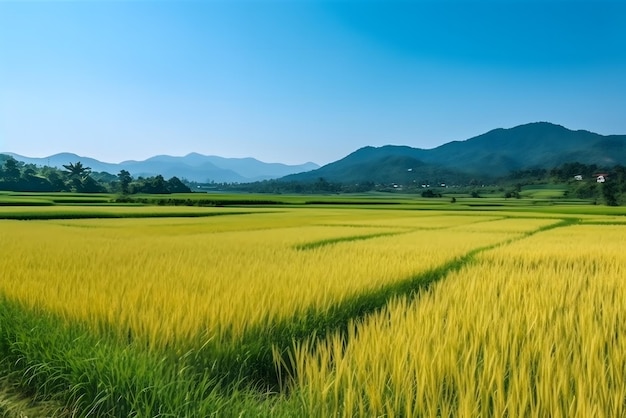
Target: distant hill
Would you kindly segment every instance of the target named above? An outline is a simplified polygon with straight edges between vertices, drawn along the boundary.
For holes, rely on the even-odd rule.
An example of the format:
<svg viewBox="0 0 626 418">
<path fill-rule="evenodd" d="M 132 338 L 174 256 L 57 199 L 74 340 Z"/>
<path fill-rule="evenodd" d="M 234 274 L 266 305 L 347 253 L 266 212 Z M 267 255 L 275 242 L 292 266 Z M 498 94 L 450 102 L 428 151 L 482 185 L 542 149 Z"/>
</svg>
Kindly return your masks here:
<svg viewBox="0 0 626 418">
<path fill-rule="evenodd" d="M 71 162 L 79 161 L 84 165 L 89 167 L 95 172 L 105 172 L 116 174 L 123 169 L 128 171 L 135 177 L 141 176 L 146 177 L 162 174 L 166 179 L 174 176 L 192 181 L 203 182 L 250 182 L 278 178 L 291 174 L 317 169 L 318 165 L 310 162 L 300 165 L 289 165 L 277 163 L 265 163 L 253 158 L 225 158 L 217 156 L 207 156 L 195 153 L 189 154 L 183 157 L 178 157 L 163 155 L 155 156 L 143 161 L 125 161 L 118 164 L 102 162 L 95 159 L 70 153 L 62 153 L 42 158 L 32 158 L 10 153 L 3 153 L 12 156 L 19 161 L 42 166 L 47 165 L 59 168 Z"/>
<path fill-rule="evenodd" d="M 142 176 L 147 177 L 160 174 L 167 178 L 175 176 L 197 182 L 210 182 L 244 183 L 277 178 L 286 181 L 315 181 L 321 177 L 330 182 L 353 183 L 371 182 L 405 184 L 409 183 L 428 184 L 453 183 L 466 184 L 472 180 L 483 181 L 503 176 L 513 171 L 540 168 L 551 169 L 569 161 L 608 167 L 618 164 L 626 165 L 626 135 L 601 135 L 583 130 L 574 131 L 548 122 L 537 122 L 506 129 L 499 128 L 463 141 L 453 141 L 432 149 L 424 149 L 401 146 L 363 147 L 339 160 L 321 167 L 313 163 L 298 165 L 288 165 L 276 163 L 265 163 L 252 158 L 226 158 L 192 153 L 182 157 L 162 155 L 153 157 L 143 161 L 125 161 L 119 164 L 101 162 L 95 159 L 68 153 L 58 154 L 43 158 L 31 158 L 9 153 L 18 160 L 38 165 L 48 165 L 61 168 L 63 164 L 80 161 L 94 171 L 116 174 L 122 169 L 129 171 L 134 177 Z"/>
<path fill-rule="evenodd" d="M 442 182 L 459 182 L 466 183 L 473 178 L 485 180 L 502 176 L 516 170 L 540 168 L 550 169 L 567 162 L 577 162 L 607 167 L 626 163 L 626 135 L 615 135 L 605 136 L 583 130 L 573 131 L 562 126 L 544 122 L 537 122 L 506 129 L 496 129 L 468 140 L 450 142 L 429 150 L 402 146 L 364 147 L 339 160 L 312 171 L 285 176 L 282 181 L 313 181 L 321 177 L 332 182 L 358 182 L 371 181 L 385 183 L 402 183 L 411 182 L 436 184 Z"/>
</svg>

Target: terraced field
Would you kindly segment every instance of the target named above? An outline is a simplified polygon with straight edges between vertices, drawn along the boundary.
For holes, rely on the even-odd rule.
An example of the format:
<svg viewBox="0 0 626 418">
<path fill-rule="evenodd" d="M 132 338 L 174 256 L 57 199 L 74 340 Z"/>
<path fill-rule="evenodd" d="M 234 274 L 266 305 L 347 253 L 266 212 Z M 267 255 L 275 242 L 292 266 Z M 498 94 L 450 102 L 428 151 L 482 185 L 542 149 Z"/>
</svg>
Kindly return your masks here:
<svg viewBox="0 0 626 418">
<path fill-rule="evenodd" d="M 11 393 L 25 394 L 61 416 L 544 416 L 624 413 L 625 391 L 618 378 L 626 372 L 620 319 L 626 312 L 621 281 L 625 224 L 617 214 L 579 216 L 546 211 L 408 210 L 352 207 L 286 208 L 49 207 L 20 212 L 8 207 L 0 229 L 0 341 L 2 380 Z M 580 372 L 567 367 L 575 361 Z"/>
</svg>

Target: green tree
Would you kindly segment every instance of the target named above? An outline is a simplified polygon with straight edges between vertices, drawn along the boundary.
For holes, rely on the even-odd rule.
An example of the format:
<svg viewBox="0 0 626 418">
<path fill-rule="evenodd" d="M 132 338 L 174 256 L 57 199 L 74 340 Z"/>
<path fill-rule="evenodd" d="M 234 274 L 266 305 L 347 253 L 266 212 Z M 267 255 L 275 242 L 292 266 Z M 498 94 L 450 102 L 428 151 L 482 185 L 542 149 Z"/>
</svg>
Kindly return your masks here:
<svg viewBox="0 0 626 418">
<path fill-rule="evenodd" d="M 85 176 L 81 182 L 81 187 L 80 191 L 88 193 L 101 193 L 106 192 L 106 188 L 90 176 Z"/>
<path fill-rule="evenodd" d="M 82 178 L 89 175 L 91 170 L 91 167 L 86 167 L 79 161 L 75 163 L 71 163 L 71 162 L 67 165 L 63 165 L 67 172 L 70 177 L 75 177 Z"/>
<path fill-rule="evenodd" d="M 67 183 L 71 191 L 76 192 L 81 192 L 88 191 L 85 189 L 93 189 L 92 179 L 89 176 L 91 169 L 90 167 L 86 167 L 79 161 L 75 163 L 71 163 L 62 166 L 66 169 L 66 174 L 68 178 Z"/>
<path fill-rule="evenodd" d="M 167 182 L 167 188 L 170 193 L 189 193 L 191 192 L 190 188 L 183 183 L 180 179 L 176 177 L 171 177 Z"/>
<path fill-rule="evenodd" d="M 626 193 L 626 166 L 618 165 L 613 168 L 614 175 L 611 177 L 616 181 L 617 185 L 618 193 L 622 194 Z"/>
<path fill-rule="evenodd" d="M 152 193 L 168 193 L 168 190 L 166 186 L 166 182 L 162 175 L 157 175 L 152 178 L 150 182 L 150 186 L 152 190 Z"/>
<path fill-rule="evenodd" d="M 37 176 L 37 172 L 35 167 L 31 166 L 28 166 L 27 168 L 26 166 L 22 172 L 22 176 L 25 180 L 29 180 L 33 177 Z"/>
<path fill-rule="evenodd" d="M 21 172 L 19 162 L 12 157 L 8 156 L 10 157 L 4 162 L 3 176 L 6 180 L 12 182 L 18 182 L 21 176 Z"/>
<path fill-rule="evenodd" d="M 424 190 L 421 194 L 422 197 L 429 198 L 441 197 L 442 195 L 439 193 L 435 192 L 431 189 Z"/>
<path fill-rule="evenodd" d="M 119 180 L 120 188 L 121 192 L 124 194 L 128 194 L 130 190 L 129 186 L 132 181 L 132 177 L 128 171 L 121 169 L 117 176 Z"/>
<path fill-rule="evenodd" d="M 616 182 L 611 179 L 607 179 L 602 185 L 602 192 L 606 205 L 611 206 L 619 206 L 617 195 L 617 186 Z"/>
<path fill-rule="evenodd" d="M 66 191 L 66 186 L 62 176 L 62 171 L 49 167 L 45 167 L 42 171 L 42 175 L 47 178 L 52 187 L 54 191 Z"/>
</svg>

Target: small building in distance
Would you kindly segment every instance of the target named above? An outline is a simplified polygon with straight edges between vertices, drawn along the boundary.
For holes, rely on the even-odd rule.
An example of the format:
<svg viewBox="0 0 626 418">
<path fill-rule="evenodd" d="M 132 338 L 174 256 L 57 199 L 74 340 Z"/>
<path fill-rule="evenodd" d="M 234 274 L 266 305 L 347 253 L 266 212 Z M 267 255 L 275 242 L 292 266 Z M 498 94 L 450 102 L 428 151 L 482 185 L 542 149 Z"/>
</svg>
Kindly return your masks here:
<svg viewBox="0 0 626 418">
<path fill-rule="evenodd" d="M 595 176 L 596 178 L 597 183 L 604 183 L 608 177 L 608 174 L 604 173 L 597 173 L 599 174 L 594 174 L 594 178 Z"/>
</svg>

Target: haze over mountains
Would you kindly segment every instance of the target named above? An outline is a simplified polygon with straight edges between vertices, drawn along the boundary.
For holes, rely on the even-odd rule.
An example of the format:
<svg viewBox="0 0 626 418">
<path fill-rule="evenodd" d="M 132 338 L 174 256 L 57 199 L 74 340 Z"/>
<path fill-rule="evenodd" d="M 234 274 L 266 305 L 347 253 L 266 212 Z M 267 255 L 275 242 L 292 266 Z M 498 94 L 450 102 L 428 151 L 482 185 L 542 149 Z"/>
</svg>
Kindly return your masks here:
<svg viewBox="0 0 626 418">
<path fill-rule="evenodd" d="M 45 158 L 30 158 L 8 153 L 18 160 L 39 165 L 61 166 L 73 162 L 80 161 L 94 171 L 103 171 L 116 174 L 122 169 L 129 171 L 133 176 L 153 176 L 161 173 L 166 179 L 174 176 L 196 182 L 242 183 L 279 178 L 286 181 L 314 181 L 323 177 L 326 181 L 346 183 L 353 182 L 395 183 L 426 182 L 467 183 L 471 178 L 492 179 L 506 175 L 512 171 L 542 168 L 550 169 L 569 162 L 592 164 L 607 168 L 619 164 L 626 165 L 626 135 L 601 135 L 584 130 L 572 131 L 562 126 L 544 122 L 537 122 L 506 129 L 499 128 L 467 140 L 450 142 L 432 149 L 424 149 L 392 145 L 377 147 L 366 146 L 337 161 L 321 167 L 313 163 L 298 165 L 288 165 L 276 163 L 264 163 L 253 158 L 226 158 L 192 153 L 182 157 L 156 156 L 143 161 L 126 161 L 119 164 L 104 163 L 94 159 L 67 153 L 59 154 Z"/>
<path fill-rule="evenodd" d="M 291 174 L 316 169 L 320 166 L 311 162 L 299 165 L 289 165 L 278 163 L 267 163 L 251 158 L 225 158 L 217 156 L 209 156 L 193 153 L 180 157 L 161 155 L 152 157 L 142 161 L 125 161 L 118 164 L 102 162 L 92 158 L 79 156 L 71 153 L 62 153 L 42 158 L 31 158 L 7 152 L 3 154 L 12 155 L 18 161 L 42 166 L 47 165 L 60 168 L 64 165 L 79 161 L 84 165 L 89 167 L 95 172 L 107 172 L 115 175 L 121 170 L 127 170 L 134 177 L 142 176 L 147 177 L 161 175 L 166 179 L 175 176 L 179 178 L 202 183 L 209 182 L 243 183 L 278 178 Z"/>
</svg>

